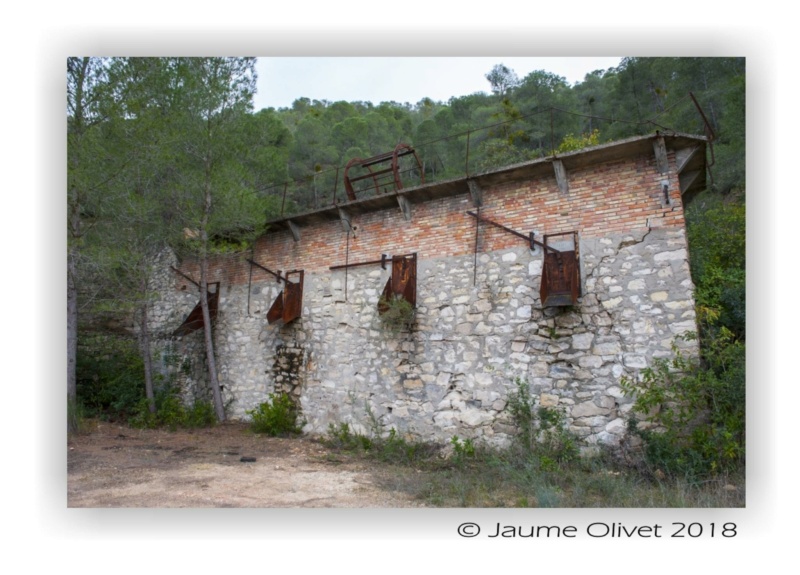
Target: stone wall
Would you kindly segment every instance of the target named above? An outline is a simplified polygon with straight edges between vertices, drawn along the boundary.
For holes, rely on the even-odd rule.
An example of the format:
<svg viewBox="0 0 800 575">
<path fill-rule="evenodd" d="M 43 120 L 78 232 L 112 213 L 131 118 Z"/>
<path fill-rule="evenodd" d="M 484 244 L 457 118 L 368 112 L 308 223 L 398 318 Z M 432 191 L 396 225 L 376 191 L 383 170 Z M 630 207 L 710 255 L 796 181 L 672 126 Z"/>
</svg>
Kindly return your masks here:
<svg viewBox="0 0 800 575">
<path fill-rule="evenodd" d="M 573 308 L 542 308 L 539 292 L 543 255 L 512 235 L 482 223 L 476 233 L 476 221 L 464 213 L 473 206 L 468 193 L 415 203 L 410 221 L 396 208 L 363 213 L 350 219 L 357 232 L 348 240 L 341 221 L 323 221 L 304 226 L 298 242 L 285 230 L 275 230 L 259 240 L 253 251 L 212 261 L 212 281 L 221 281 L 220 308 L 215 330 L 219 376 L 232 417 L 242 418 L 275 390 L 291 393 L 301 407 L 307 433 L 325 434 L 330 424 L 346 422 L 356 431 L 368 432 L 377 424 L 421 439 L 448 440 L 455 434 L 501 445 L 514 433 L 506 405 L 518 379 L 528 382 L 538 404 L 563 408 L 570 429 L 588 443 L 616 444 L 623 435 L 631 400 L 623 395 L 618 384 L 623 376 L 634 377 L 655 358 L 671 356 L 675 336 L 696 329 L 681 199 L 674 155 L 670 153 L 671 173 L 658 173 L 654 159 L 645 155 L 591 166 L 571 173 L 569 195 L 559 193 L 554 177 L 501 184 L 484 189 L 482 213 L 516 230 L 541 234 L 575 230 L 579 232 L 582 296 Z M 418 253 L 416 316 L 410 329 L 388 330 L 377 312 L 378 300 L 391 271 L 378 265 L 330 271 L 329 266 L 344 264 L 348 249 L 350 263 L 379 259 L 381 254 Z M 197 302 L 197 289 L 165 266 L 157 281 L 161 297 L 152 314 L 164 334 L 177 327 Z M 244 261 L 248 257 L 273 270 L 305 269 L 302 317 L 284 326 L 268 325 L 265 315 L 282 288 L 273 277 Z M 182 380 L 194 389 L 204 389 L 201 331 L 171 343 L 183 363 Z M 181 262 L 181 270 L 198 278 L 196 262 Z M 663 202 L 662 181 L 669 181 L 670 203 Z M 677 342 L 693 350 L 693 343 Z"/>
</svg>

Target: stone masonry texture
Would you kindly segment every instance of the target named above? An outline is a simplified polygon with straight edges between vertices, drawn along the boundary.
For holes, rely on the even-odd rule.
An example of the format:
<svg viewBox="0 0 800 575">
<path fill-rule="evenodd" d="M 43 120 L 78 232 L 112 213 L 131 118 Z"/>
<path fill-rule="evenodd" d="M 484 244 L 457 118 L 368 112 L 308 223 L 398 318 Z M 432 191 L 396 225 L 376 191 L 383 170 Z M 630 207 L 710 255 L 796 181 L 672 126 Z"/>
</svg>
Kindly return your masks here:
<svg viewBox="0 0 800 575">
<path fill-rule="evenodd" d="M 481 214 L 525 235 L 578 231 L 582 294 L 575 307 L 543 308 L 539 293 L 544 250 L 531 250 L 521 239 L 487 224 L 478 225 L 466 212 L 475 209 L 468 193 L 414 203 L 410 222 L 397 207 L 353 215 L 356 231 L 349 241 L 349 263 L 380 259 L 381 255 L 417 254 L 417 305 L 410 329 L 386 330 L 376 308 L 391 269 L 375 265 L 332 271 L 328 267 L 346 263 L 347 233 L 339 220 L 303 225 L 299 242 L 281 227 L 270 231 L 248 253 L 220 256 L 210 261 L 210 282 L 221 281 L 219 313 L 214 330 L 219 378 L 231 418 L 242 418 L 275 392 L 288 392 L 299 405 L 308 434 L 325 434 L 330 424 L 348 423 L 355 432 L 371 433 L 376 426 L 418 439 L 445 442 L 455 435 L 497 445 L 506 445 L 515 431 L 506 405 L 519 380 L 527 381 L 537 404 L 563 410 L 570 430 L 586 444 L 619 444 L 633 400 L 620 391 L 621 377 L 635 377 L 656 358 L 671 357 L 674 343 L 694 354 L 695 344 L 675 337 L 697 329 L 682 206 L 674 154 L 669 154 L 671 172 L 659 174 L 652 153 L 588 166 L 569 173 L 569 194 L 560 194 L 554 177 L 508 182 L 483 189 Z M 169 268 L 170 264 L 199 279 L 199 265 L 165 253 L 155 287 L 160 296 L 153 309 L 154 331 L 165 335 L 155 343 L 164 372 L 178 377 L 190 396 L 207 397 L 202 331 L 177 339 L 167 338 L 198 301 L 197 288 Z M 244 260 L 249 257 L 271 270 L 305 270 L 302 317 L 286 325 L 268 325 L 265 314 L 283 287 L 275 278 Z M 663 180 L 669 180 L 670 203 L 663 203 Z"/>
</svg>

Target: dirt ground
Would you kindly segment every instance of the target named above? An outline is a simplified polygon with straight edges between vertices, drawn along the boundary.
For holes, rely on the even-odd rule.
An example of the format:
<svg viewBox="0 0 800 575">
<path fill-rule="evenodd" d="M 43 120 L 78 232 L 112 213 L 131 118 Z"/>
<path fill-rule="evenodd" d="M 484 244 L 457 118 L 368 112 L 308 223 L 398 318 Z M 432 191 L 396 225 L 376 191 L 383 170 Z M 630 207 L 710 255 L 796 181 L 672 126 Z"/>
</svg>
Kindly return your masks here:
<svg viewBox="0 0 800 575">
<path fill-rule="evenodd" d="M 301 508 L 394 508 L 423 506 L 406 494 L 381 487 L 380 471 L 370 468 L 367 462 L 345 460 L 331 453 L 318 442 L 307 438 L 271 438 L 250 433 L 245 425 L 230 422 L 211 429 L 169 431 L 134 429 L 116 424 L 102 422 L 93 426 L 91 431 L 71 436 L 68 441 L 68 507 L 146 507 L 151 508 L 194 507 Z M 242 461 L 243 456 L 256 461 Z"/>
</svg>

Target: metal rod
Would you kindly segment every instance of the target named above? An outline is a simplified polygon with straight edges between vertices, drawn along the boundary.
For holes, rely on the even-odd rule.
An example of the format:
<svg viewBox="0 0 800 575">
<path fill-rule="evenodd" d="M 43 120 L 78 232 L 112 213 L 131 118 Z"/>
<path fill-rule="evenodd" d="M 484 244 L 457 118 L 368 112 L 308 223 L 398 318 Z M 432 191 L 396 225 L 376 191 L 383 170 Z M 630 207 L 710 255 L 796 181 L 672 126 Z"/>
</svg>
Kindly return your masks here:
<svg viewBox="0 0 800 575">
<path fill-rule="evenodd" d="M 255 266 L 272 275 L 276 277 L 278 281 L 282 281 L 288 283 L 287 279 L 281 276 L 280 271 L 277 273 L 259 264 L 251 259 L 246 259 L 246 261 Z M 286 272 L 288 273 L 292 273 L 294 272 Z M 292 271 L 297 271 L 296 269 Z"/>
<path fill-rule="evenodd" d="M 192 283 L 199 289 L 201 288 L 200 284 L 191 278 L 191 277 L 184 273 L 179 270 L 173 266 L 170 266 L 172 270 L 179 274 Z"/>
<path fill-rule="evenodd" d="M 247 312 L 248 318 L 250 314 L 251 287 L 252 279 L 252 273 L 253 267 L 252 264 L 249 268 L 248 289 Z M 251 247 L 251 258 L 253 257 L 254 251 L 254 243 Z"/>
<path fill-rule="evenodd" d="M 481 220 L 480 213 L 481 206 L 479 204 L 478 208 L 478 212 L 476 216 L 476 229 L 475 234 L 474 257 L 474 262 L 473 283 L 474 287 L 476 284 L 477 270 L 477 256 L 478 252 L 479 230 L 479 225 Z"/>
<path fill-rule="evenodd" d="M 531 236 L 520 233 L 498 223 L 470 211 L 467 212 L 467 214 L 480 220 L 495 226 L 530 243 L 531 242 L 555 253 L 560 253 L 560 251 L 531 238 Z M 554 235 L 562 235 L 560 234 L 551 234 Z M 564 232 L 568 234 L 572 232 Z"/>
<path fill-rule="evenodd" d="M 384 270 L 386 268 L 386 264 L 391 257 L 386 254 L 382 254 L 382 258 L 379 260 L 375 260 L 362 262 L 351 264 L 347 263 L 343 265 L 338 265 L 329 267 L 329 270 L 337 270 L 355 267 L 359 267 L 363 266 L 380 264 Z M 417 255 L 414 253 L 405 254 L 396 256 L 393 257 L 403 258 Z"/>
<path fill-rule="evenodd" d="M 708 131 L 711 135 L 711 141 L 715 140 L 715 133 L 698 102 L 692 92 L 689 92 L 689 95 L 694 103 L 703 120 L 706 127 Z"/>
<path fill-rule="evenodd" d="M 467 132 L 465 163 L 465 176 L 469 178 L 469 161 L 470 139 L 470 131 Z"/>
<path fill-rule="evenodd" d="M 711 156 L 711 163 L 706 166 L 711 180 L 711 185 L 714 185 L 713 171 L 711 169 L 715 164 L 715 156 L 713 143 L 715 139 L 715 133 L 703 111 L 692 92 L 688 92 L 691 98 L 702 118 L 704 123 L 707 135 L 710 135 L 709 141 L 709 145 Z"/>
<path fill-rule="evenodd" d="M 340 169 L 337 165 L 335 176 L 334 186 L 333 199 L 333 205 L 337 205 L 337 195 L 338 185 L 339 169 Z"/>
<path fill-rule="evenodd" d="M 356 263 L 352 264 L 347 263 L 343 265 L 332 266 L 328 268 L 331 270 L 345 269 L 353 267 L 359 267 L 363 266 L 381 264 L 386 262 L 383 260 L 375 260 L 369 261 Z M 347 262 L 347 256 L 346 259 Z"/>
<path fill-rule="evenodd" d="M 353 228 L 349 225 L 348 225 L 347 233 L 346 248 L 345 286 L 345 302 L 347 302 L 348 288 L 349 250 L 350 235 Z"/>
</svg>

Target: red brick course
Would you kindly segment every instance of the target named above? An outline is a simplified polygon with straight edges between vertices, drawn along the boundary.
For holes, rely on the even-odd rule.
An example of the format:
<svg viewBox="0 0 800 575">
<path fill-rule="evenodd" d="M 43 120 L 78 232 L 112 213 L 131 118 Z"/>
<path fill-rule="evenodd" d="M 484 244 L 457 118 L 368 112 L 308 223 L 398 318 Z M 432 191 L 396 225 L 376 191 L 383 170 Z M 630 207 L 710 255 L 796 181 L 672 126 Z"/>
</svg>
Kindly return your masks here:
<svg viewBox="0 0 800 575">
<path fill-rule="evenodd" d="M 671 172 L 662 175 L 657 171 L 654 157 L 646 156 L 604 163 L 568 172 L 569 194 L 561 194 L 556 183 L 555 175 L 531 181 L 512 182 L 484 189 L 481 215 L 525 234 L 535 230 L 540 241 L 543 235 L 575 230 L 584 238 L 622 234 L 647 228 L 649 219 L 657 220 L 661 227 L 684 227 L 684 217 L 674 156 L 669 153 Z M 420 259 L 472 254 L 475 248 L 476 220 L 465 213 L 474 209 L 468 194 L 412 204 L 412 220 L 406 222 L 399 207 L 353 216 L 352 223 L 357 229 L 355 236 L 350 238 L 349 263 L 379 259 L 382 253 L 393 255 L 417 252 Z M 301 227 L 301 241 L 295 242 L 288 230 L 270 231 L 256 242 L 253 252 L 212 257 L 209 263 L 209 282 L 219 281 L 224 286 L 275 281 L 274 277 L 244 260 L 250 258 L 273 271 L 303 269 L 307 272 L 318 272 L 346 262 L 347 236 L 340 221 L 330 221 Z M 521 240 L 492 226 L 481 224 L 479 251 L 488 252 L 521 246 Z M 181 270 L 199 280 L 199 264 L 188 259 L 182 263 Z M 661 183 L 669 180 L 670 205 L 662 207 L 663 193 Z M 176 285 L 180 287 L 188 282 L 176 274 Z"/>
</svg>

